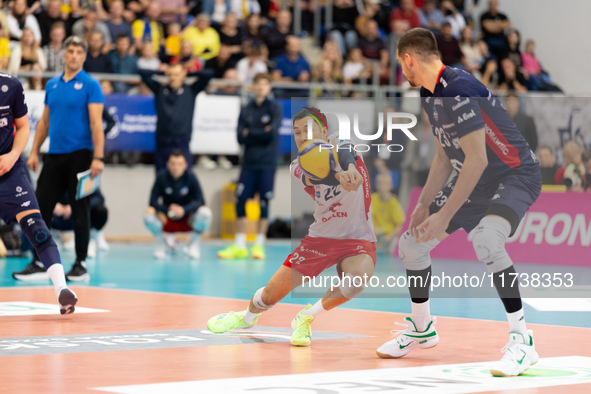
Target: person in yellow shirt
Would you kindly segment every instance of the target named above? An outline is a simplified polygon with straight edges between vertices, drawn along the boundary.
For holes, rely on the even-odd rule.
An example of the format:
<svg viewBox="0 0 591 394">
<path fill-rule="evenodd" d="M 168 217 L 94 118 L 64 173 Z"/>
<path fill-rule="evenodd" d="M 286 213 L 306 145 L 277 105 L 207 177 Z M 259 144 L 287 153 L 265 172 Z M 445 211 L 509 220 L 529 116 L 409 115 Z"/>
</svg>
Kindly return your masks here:
<svg viewBox="0 0 591 394">
<path fill-rule="evenodd" d="M 168 56 L 178 56 L 181 51 L 181 24 L 174 22 L 167 25 L 167 37 L 165 43 L 165 54 Z"/>
<path fill-rule="evenodd" d="M 134 41 L 134 43 L 138 51 L 141 53 L 144 43 L 152 43 L 155 53 L 160 53 L 160 47 L 164 45 L 164 32 L 162 24 L 158 20 L 161 12 L 159 3 L 151 2 L 146 11 L 146 15 L 143 19 L 139 19 L 133 22 L 132 27 L 132 34 Z"/>
<path fill-rule="evenodd" d="M 194 49 L 194 54 L 204 60 L 208 60 L 217 57 L 220 49 L 220 38 L 218 33 L 210 25 L 210 17 L 206 14 L 199 14 L 194 21 L 195 25 L 191 25 L 184 30 L 183 39 L 192 42 Z"/>
<path fill-rule="evenodd" d="M 375 232 L 379 242 L 389 249 L 395 245 L 403 224 L 406 218 L 404 211 L 401 206 L 396 197 L 392 192 L 393 185 L 391 176 L 387 173 L 380 173 L 376 179 L 376 184 L 377 192 L 372 194 L 372 202 L 371 209 Z"/>
</svg>

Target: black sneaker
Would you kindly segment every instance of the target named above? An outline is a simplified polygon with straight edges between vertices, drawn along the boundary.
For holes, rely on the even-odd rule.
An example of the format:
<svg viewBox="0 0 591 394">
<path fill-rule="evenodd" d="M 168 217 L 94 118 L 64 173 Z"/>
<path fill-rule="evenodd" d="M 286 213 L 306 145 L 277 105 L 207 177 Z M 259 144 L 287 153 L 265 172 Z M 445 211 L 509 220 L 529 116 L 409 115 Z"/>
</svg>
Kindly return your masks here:
<svg viewBox="0 0 591 394">
<path fill-rule="evenodd" d="M 12 277 L 17 280 L 26 281 L 36 281 L 47 280 L 49 279 L 49 275 L 41 262 L 36 260 L 34 260 L 26 266 L 24 270 L 12 273 Z"/>
<path fill-rule="evenodd" d="M 60 292 L 58 298 L 58 302 L 60 306 L 60 313 L 63 315 L 72 314 L 75 310 L 75 306 L 78 300 L 74 292 L 68 288 L 63 288 Z"/>
<path fill-rule="evenodd" d="M 87 271 L 85 262 L 81 262 L 76 260 L 70 271 L 65 275 L 67 280 L 72 281 L 78 281 L 76 282 L 86 281 L 90 280 L 90 276 Z"/>
</svg>

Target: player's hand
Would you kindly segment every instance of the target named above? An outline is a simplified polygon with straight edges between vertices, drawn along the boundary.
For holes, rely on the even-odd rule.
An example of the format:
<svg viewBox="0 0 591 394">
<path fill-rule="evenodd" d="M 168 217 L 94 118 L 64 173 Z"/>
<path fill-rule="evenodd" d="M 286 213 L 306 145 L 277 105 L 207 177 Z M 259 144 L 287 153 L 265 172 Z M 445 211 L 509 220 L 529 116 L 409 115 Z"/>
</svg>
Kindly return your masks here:
<svg viewBox="0 0 591 394">
<path fill-rule="evenodd" d="M 418 238 L 417 226 L 425 221 L 429 216 L 429 207 L 425 206 L 420 203 L 418 203 L 410 217 L 409 230 L 410 235 L 416 239 Z"/>
<path fill-rule="evenodd" d="M 34 172 L 36 172 L 38 171 L 39 159 L 37 154 L 32 152 L 31 152 L 27 161 L 27 165 L 30 170 Z"/>
<path fill-rule="evenodd" d="M 415 242 L 418 243 L 423 242 L 427 242 L 435 238 L 447 229 L 449 225 L 450 219 L 446 218 L 440 211 L 430 216 L 424 221 L 417 226 L 417 230 L 420 235 Z"/>
<path fill-rule="evenodd" d="M 90 167 L 91 173 L 91 177 L 92 179 L 101 174 L 103 170 L 105 165 L 104 162 L 98 159 L 93 159 L 93 160 Z"/>
<path fill-rule="evenodd" d="M 337 173 L 335 176 L 340 183 L 344 190 L 349 191 L 357 191 L 363 182 L 363 179 L 361 175 L 357 170 L 354 164 L 350 164 L 348 170 Z"/>
<path fill-rule="evenodd" d="M 172 213 L 174 218 L 177 219 L 184 217 L 185 213 L 185 211 L 183 207 L 177 204 L 170 204 L 168 212 L 170 218 L 171 211 Z"/>
<path fill-rule="evenodd" d="M 4 175 L 12 169 L 15 163 L 19 156 L 11 151 L 11 152 L 5 154 L 0 156 L 0 176 Z"/>
</svg>

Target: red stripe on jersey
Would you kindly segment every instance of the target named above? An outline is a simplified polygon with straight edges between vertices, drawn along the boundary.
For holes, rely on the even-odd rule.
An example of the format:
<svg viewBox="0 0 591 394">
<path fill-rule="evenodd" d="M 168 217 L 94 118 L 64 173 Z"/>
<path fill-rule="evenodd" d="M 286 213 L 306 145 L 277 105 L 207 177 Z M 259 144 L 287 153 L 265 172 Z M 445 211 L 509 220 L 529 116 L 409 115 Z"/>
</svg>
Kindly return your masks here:
<svg viewBox="0 0 591 394">
<path fill-rule="evenodd" d="M 502 162 L 511 168 L 515 168 L 521 165 L 518 149 L 514 146 L 510 144 L 506 138 L 486 113 L 481 110 L 481 111 L 485 126 L 486 142 L 488 146 Z"/>
<path fill-rule="evenodd" d="M 366 219 L 369 219 L 369 214 L 371 206 L 371 191 L 369 177 L 367 169 L 362 159 L 358 156 L 356 160 L 356 167 L 363 179 L 362 188 L 363 188 Z"/>
</svg>

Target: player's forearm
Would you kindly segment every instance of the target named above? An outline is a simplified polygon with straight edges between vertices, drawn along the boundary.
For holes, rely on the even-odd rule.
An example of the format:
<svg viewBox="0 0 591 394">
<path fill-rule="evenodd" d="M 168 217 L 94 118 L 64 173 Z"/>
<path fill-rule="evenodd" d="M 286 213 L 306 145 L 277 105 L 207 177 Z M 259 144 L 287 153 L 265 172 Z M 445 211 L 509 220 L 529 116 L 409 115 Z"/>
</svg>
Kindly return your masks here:
<svg viewBox="0 0 591 394">
<path fill-rule="evenodd" d="M 27 144 L 30 134 L 30 128 L 27 122 L 27 125 L 19 128 L 15 132 L 13 144 L 11 152 L 12 153 L 19 157 L 22 153 Z"/>
<path fill-rule="evenodd" d="M 42 117 L 38 123 L 33 142 L 32 146 L 31 153 L 37 155 L 39 152 L 41 146 L 47 137 L 48 135 L 48 125 Z"/>
<path fill-rule="evenodd" d="M 102 127 L 102 121 L 94 121 L 91 126 L 92 137 L 94 150 L 93 155 L 94 158 L 100 158 L 100 159 L 104 158 L 104 133 Z"/>
<path fill-rule="evenodd" d="M 447 157 L 440 157 L 437 153 L 432 162 L 427 180 L 419 198 L 418 203 L 424 206 L 429 206 L 435 198 L 437 194 L 446 183 L 453 169 Z"/>
<path fill-rule="evenodd" d="M 469 197 L 485 169 L 488 163 L 487 162 L 486 156 L 483 157 L 476 155 L 466 157 L 454 188 L 449 198 L 441 210 L 440 213 L 451 219 Z"/>
</svg>

